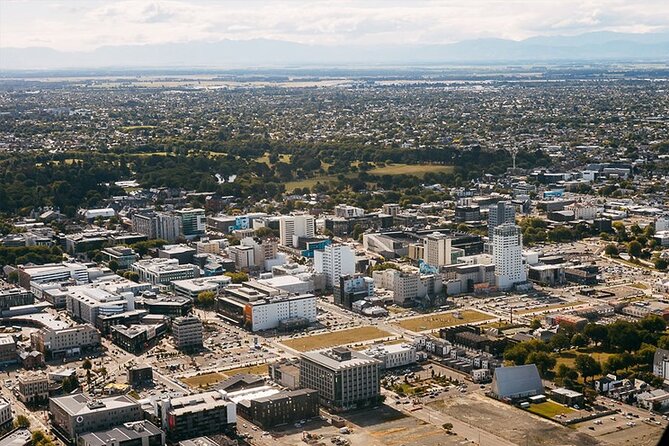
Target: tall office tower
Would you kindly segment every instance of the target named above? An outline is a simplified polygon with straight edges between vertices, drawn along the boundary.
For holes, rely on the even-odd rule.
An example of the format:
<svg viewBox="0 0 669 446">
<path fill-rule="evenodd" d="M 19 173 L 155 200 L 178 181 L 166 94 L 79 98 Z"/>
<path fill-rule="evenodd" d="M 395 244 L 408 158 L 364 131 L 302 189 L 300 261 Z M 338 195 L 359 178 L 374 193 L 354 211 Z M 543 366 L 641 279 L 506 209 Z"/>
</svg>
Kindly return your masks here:
<svg viewBox="0 0 669 446">
<path fill-rule="evenodd" d="M 491 206 L 490 205 L 488 217 L 488 229 L 489 241 L 492 242 L 494 235 L 494 228 L 503 224 L 508 223 L 515 224 L 515 208 L 510 201 L 501 201 L 496 204 Z"/>
<path fill-rule="evenodd" d="M 499 226 L 495 227 L 493 235 L 493 254 L 495 265 L 496 284 L 498 288 L 503 290 L 512 288 L 515 284 L 525 282 L 526 280 L 526 273 L 522 259 L 522 237 L 521 228 L 514 224 L 506 223 Z"/>
<path fill-rule="evenodd" d="M 183 235 L 187 238 L 193 238 L 200 235 L 204 235 L 206 223 L 205 213 L 204 209 L 200 209 L 186 208 L 175 212 L 181 217 Z"/>
<path fill-rule="evenodd" d="M 161 239 L 172 242 L 181 236 L 182 232 L 182 217 L 166 213 L 161 213 L 153 211 L 140 211 L 132 216 L 132 227 L 133 231 L 145 235 L 151 239 Z"/>
<path fill-rule="evenodd" d="M 328 245 L 321 251 L 314 251 L 314 269 L 318 272 L 324 274 L 326 279 L 326 287 L 331 288 L 335 285 L 339 284 L 339 280 L 342 275 L 347 275 L 355 273 L 355 255 L 351 248 L 345 245 Z"/>
<path fill-rule="evenodd" d="M 281 217 L 279 222 L 280 240 L 280 244 L 284 246 L 290 246 L 297 247 L 297 237 L 314 237 L 315 233 L 315 219 L 312 215 L 308 215 L 283 216 Z"/>
<path fill-rule="evenodd" d="M 424 260 L 429 266 L 439 267 L 453 263 L 452 256 L 451 238 L 439 232 L 435 232 L 426 236 L 424 244 Z"/>
</svg>

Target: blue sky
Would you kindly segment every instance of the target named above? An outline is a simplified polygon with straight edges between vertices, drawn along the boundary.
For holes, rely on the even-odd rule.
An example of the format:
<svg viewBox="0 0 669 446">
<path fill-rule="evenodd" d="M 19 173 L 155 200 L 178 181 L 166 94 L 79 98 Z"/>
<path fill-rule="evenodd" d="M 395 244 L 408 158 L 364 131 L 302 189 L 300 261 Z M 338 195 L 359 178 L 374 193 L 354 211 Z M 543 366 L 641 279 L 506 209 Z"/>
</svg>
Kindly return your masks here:
<svg viewBox="0 0 669 446">
<path fill-rule="evenodd" d="M 350 44 L 447 43 L 469 39 L 494 37 L 518 40 L 538 35 L 572 35 L 591 31 L 652 32 L 669 30 L 669 0 L 541 0 L 525 1 L 503 0 L 405 0 L 331 0 L 327 1 L 253 0 L 240 1 L 184 0 L 0 0 L 0 47 L 46 47 L 62 50 L 90 50 L 104 45 L 147 44 L 174 42 L 264 38 L 325 45 Z"/>
</svg>

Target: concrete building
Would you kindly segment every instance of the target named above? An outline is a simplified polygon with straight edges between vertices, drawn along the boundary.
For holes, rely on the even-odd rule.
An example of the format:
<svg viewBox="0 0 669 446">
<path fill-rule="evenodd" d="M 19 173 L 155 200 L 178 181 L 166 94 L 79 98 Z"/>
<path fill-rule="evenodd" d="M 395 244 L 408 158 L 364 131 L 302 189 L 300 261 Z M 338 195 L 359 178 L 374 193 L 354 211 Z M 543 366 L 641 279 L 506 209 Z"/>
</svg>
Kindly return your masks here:
<svg viewBox="0 0 669 446">
<path fill-rule="evenodd" d="M 522 236 L 520 227 L 514 224 L 504 224 L 494 228 L 493 243 L 493 254 L 495 266 L 496 285 L 500 289 L 504 290 L 512 288 L 514 285 L 525 282 L 527 279 L 525 267 L 522 258 Z"/>
<path fill-rule="evenodd" d="M 77 446 L 165 446 L 165 433 L 149 421 L 143 420 L 142 421 L 128 422 L 110 429 L 94 432 L 87 433 L 79 436 Z"/>
<path fill-rule="evenodd" d="M 315 237 L 315 219 L 312 215 L 302 214 L 304 215 L 282 216 L 279 221 L 280 244 L 286 246 L 297 247 L 297 237 Z"/>
<path fill-rule="evenodd" d="M 94 399 L 82 393 L 49 399 L 49 408 L 50 419 L 53 430 L 67 441 L 76 442 L 82 434 L 106 430 L 129 422 L 139 421 L 143 418 L 141 408 L 138 402 L 129 396 L 123 395 L 98 399 Z"/>
<path fill-rule="evenodd" d="M 34 303 L 34 296 L 30 291 L 10 285 L 0 279 L 0 311 L 9 309 L 9 308 L 18 306 L 31 305 Z"/>
<path fill-rule="evenodd" d="M 194 349 L 201 348 L 203 344 L 203 325 L 199 318 L 192 316 L 186 317 L 178 317 L 173 320 L 172 329 L 175 347 L 181 350 L 188 349 Z"/>
<path fill-rule="evenodd" d="M 17 347 L 16 343 L 14 339 L 11 335 L 2 335 L 0 338 L 0 365 L 5 365 L 15 363 L 18 361 L 17 351 Z"/>
<path fill-rule="evenodd" d="M 11 404 L 4 398 L 0 397 L 0 430 L 3 430 L 11 426 L 13 421 L 13 416 Z"/>
<path fill-rule="evenodd" d="M 335 285 L 339 283 L 339 278 L 344 275 L 349 275 L 355 273 L 355 254 L 349 246 L 345 245 L 328 245 L 321 251 L 314 251 L 314 268 L 316 272 L 324 274 L 326 281 L 326 287 L 331 289 Z"/>
<path fill-rule="evenodd" d="M 231 278 L 227 276 L 214 276 L 204 278 L 190 279 L 173 281 L 172 284 L 176 295 L 188 298 L 192 300 L 196 299 L 201 292 L 212 292 L 216 295 L 220 295 L 225 288 L 231 284 Z"/>
<path fill-rule="evenodd" d="M 353 303 L 367 297 L 374 297 L 374 280 L 368 276 L 364 276 L 360 274 L 355 275 L 344 275 L 340 276 L 338 281 L 333 288 L 334 299 L 334 303 L 345 308 L 351 309 Z"/>
<path fill-rule="evenodd" d="M 27 372 L 18 376 L 17 381 L 17 394 L 19 399 L 25 404 L 39 404 L 47 401 L 49 394 L 48 378 L 46 374 L 41 372 Z"/>
<path fill-rule="evenodd" d="M 107 315 L 117 314 L 134 309 L 134 294 L 130 291 L 118 293 L 113 290 L 108 289 L 104 284 L 89 284 L 79 286 L 69 287 L 66 292 L 66 307 L 68 314 L 75 318 L 95 325 L 98 315 L 108 316 Z"/>
<path fill-rule="evenodd" d="M 494 237 L 494 228 L 506 223 L 515 224 L 515 208 L 511 202 L 507 201 L 501 201 L 496 204 L 489 207 L 488 218 L 488 232 L 489 240 L 492 244 Z"/>
<path fill-rule="evenodd" d="M 149 365 L 138 365 L 127 369 L 127 375 L 128 383 L 134 388 L 153 383 L 153 368 Z"/>
<path fill-rule="evenodd" d="M 653 363 L 653 374 L 665 380 L 669 380 L 669 350 L 658 348 L 654 354 Z"/>
<path fill-rule="evenodd" d="M 282 359 L 268 364 L 268 373 L 271 380 L 277 384 L 289 389 L 293 390 L 300 387 L 299 375 L 300 371 L 299 361 L 292 359 Z"/>
<path fill-rule="evenodd" d="M 182 232 L 185 238 L 189 239 L 204 235 L 206 226 L 206 218 L 204 209 L 197 209 L 187 208 L 176 211 L 176 215 L 181 218 Z"/>
<path fill-rule="evenodd" d="M 329 350 L 306 352 L 301 355 L 300 368 L 300 387 L 314 389 L 318 391 L 321 404 L 334 411 L 350 410 L 378 404 L 380 393 L 380 373 L 381 361 L 367 356 L 359 352 L 340 347 Z"/>
<path fill-rule="evenodd" d="M 259 331 L 284 327 L 288 329 L 293 325 L 302 327 L 317 321 L 316 297 L 310 293 L 305 295 L 289 296 L 278 296 L 247 303 L 244 308 L 245 322 L 245 326 L 252 331 Z"/>
<path fill-rule="evenodd" d="M 145 235 L 150 239 L 161 239 L 170 242 L 175 241 L 183 235 L 183 228 L 181 216 L 167 213 L 153 211 L 149 210 L 136 213 L 132 216 L 132 231 Z"/>
<path fill-rule="evenodd" d="M 99 331 L 90 324 L 82 324 L 60 329 L 44 328 L 31 333 L 31 345 L 48 359 L 75 356 L 88 351 L 94 350 L 100 347 L 101 340 Z"/>
<path fill-rule="evenodd" d="M 365 210 L 361 208 L 344 204 L 337 204 L 334 209 L 334 214 L 336 217 L 349 218 L 357 217 L 361 217 L 365 215 Z"/>
<path fill-rule="evenodd" d="M 245 237 L 240 242 L 240 246 L 248 246 L 253 248 L 253 263 L 256 268 L 264 270 L 269 270 L 273 264 L 277 264 L 278 244 L 278 239 L 273 237 L 269 237 L 262 239 L 251 237 Z"/>
<path fill-rule="evenodd" d="M 373 271 L 372 276 L 374 281 L 375 287 L 393 291 L 393 301 L 397 304 L 403 306 L 409 306 L 424 298 L 433 297 L 442 291 L 443 286 L 441 276 L 437 274 L 421 274 L 417 271 L 401 271 L 394 269 L 389 269 L 382 271 Z"/>
<path fill-rule="evenodd" d="M 129 269 L 132 264 L 137 260 L 138 256 L 136 252 L 132 248 L 120 246 L 114 247 L 108 247 L 103 249 L 100 253 L 104 258 L 106 263 L 109 264 L 109 262 L 114 261 L 118 264 L 118 269 L 124 270 Z"/>
<path fill-rule="evenodd" d="M 424 260 L 429 266 L 438 267 L 454 263 L 452 256 L 451 238 L 439 232 L 435 232 L 426 236 L 424 242 Z"/>
<path fill-rule="evenodd" d="M 169 397 L 152 401 L 152 415 L 166 432 L 169 441 L 173 442 L 205 435 L 222 434 L 233 432 L 236 424 L 236 404 L 227 397 L 227 392 L 221 391 L 212 391 L 203 393 L 173 398 Z"/>
<path fill-rule="evenodd" d="M 63 282 L 71 279 L 79 284 L 89 283 L 89 275 L 88 268 L 82 264 L 70 262 L 57 263 L 42 265 L 27 266 L 23 265 L 18 265 L 19 280 L 19 284 L 27 290 L 31 289 L 31 282 L 39 283 L 54 282 Z"/>
<path fill-rule="evenodd" d="M 247 271 L 256 268 L 255 252 L 254 247 L 251 246 L 239 245 L 229 247 L 229 252 L 230 258 L 234 261 L 236 269 L 242 271 Z"/>
<path fill-rule="evenodd" d="M 301 420 L 308 420 L 319 416 L 319 402 L 318 391 L 311 389 L 302 389 L 287 391 L 280 391 L 267 395 L 263 388 L 259 389 L 250 389 L 230 394 L 230 398 L 234 400 L 239 399 L 237 403 L 237 411 L 245 418 L 264 429 L 269 430 L 275 427 L 289 425 Z M 273 391 L 277 390 L 269 388 Z"/>
<path fill-rule="evenodd" d="M 417 360 L 417 355 L 416 346 L 411 344 L 394 344 L 390 345 L 382 345 L 374 346 L 361 352 L 368 356 L 377 359 L 382 362 L 382 369 L 389 369 L 399 367 L 403 367 L 416 364 Z"/>
<path fill-rule="evenodd" d="M 147 282 L 153 285 L 168 285 L 177 280 L 193 279 L 200 276 L 200 270 L 196 265 L 188 264 L 180 265 L 177 259 L 165 259 L 157 258 L 155 259 L 141 260 L 132 264 L 132 270 L 140 275 L 140 282 Z"/>
</svg>

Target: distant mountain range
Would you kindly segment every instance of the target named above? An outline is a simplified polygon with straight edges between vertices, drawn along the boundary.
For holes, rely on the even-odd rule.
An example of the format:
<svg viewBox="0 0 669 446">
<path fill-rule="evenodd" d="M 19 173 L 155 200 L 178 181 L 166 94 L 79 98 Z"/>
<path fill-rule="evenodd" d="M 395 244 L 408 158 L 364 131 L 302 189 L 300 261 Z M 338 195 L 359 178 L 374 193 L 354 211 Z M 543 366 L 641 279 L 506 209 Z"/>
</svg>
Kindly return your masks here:
<svg viewBox="0 0 669 446">
<path fill-rule="evenodd" d="M 343 45 L 339 46 L 308 45 L 292 42 L 272 40 L 224 40 L 217 42 L 197 42 L 144 45 L 104 46 L 89 52 L 66 52 L 40 47 L 18 48 L 0 48 L 0 70 L 133 67 L 138 68 L 170 67 L 235 68 L 303 66 L 390 65 L 526 62 L 589 61 L 669 61 L 669 33 L 632 34 L 608 32 L 594 32 L 575 36 L 555 36 L 535 37 L 519 41 L 499 39 L 485 39 L 469 40 L 451 44 L 429 45 L 390 45 L 368 46 Z"/>
</svg>

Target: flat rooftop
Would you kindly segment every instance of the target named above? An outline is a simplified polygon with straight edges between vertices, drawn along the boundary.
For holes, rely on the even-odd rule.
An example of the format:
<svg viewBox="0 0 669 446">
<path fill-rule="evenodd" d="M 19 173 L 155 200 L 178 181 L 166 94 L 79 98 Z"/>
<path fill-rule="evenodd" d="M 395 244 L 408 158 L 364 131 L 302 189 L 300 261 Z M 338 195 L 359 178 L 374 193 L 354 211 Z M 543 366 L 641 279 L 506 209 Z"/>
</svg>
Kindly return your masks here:
<svg viewBox="0 0 669 446">
<path fill-rule="evenodd" d="M 130 397 L 125 395 L 114 396 L 95 400 L 83 394 L 77 394 L 54 398 L 51 398 L 52 403 L 56 404 L 71 416 L 81 416 L 103 411 L 114 410 L 132 406 L 139 406 L 138 402 Z"/>
</svg>

